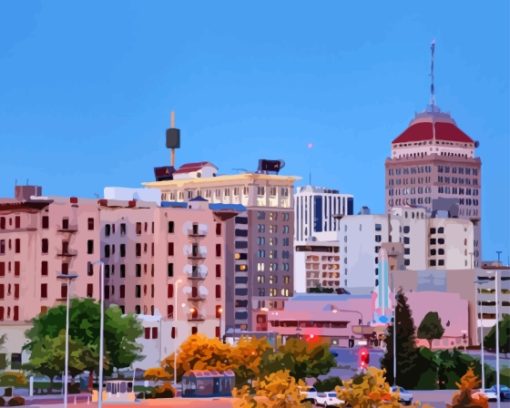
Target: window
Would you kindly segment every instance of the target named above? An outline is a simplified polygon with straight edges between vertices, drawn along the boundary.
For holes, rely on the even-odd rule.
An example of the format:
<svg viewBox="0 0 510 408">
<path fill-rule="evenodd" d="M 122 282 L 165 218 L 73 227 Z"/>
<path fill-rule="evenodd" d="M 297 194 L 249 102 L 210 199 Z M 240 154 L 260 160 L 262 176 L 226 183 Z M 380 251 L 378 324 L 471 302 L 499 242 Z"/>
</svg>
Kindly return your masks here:
<svg viewBox="0 0 510 408">
<path fill-rule="evenodd" d="M 109 257 L 110 255 L 110 245 L 105 245 L 104 248 L 104 255 L 105 257 Z"/>
<path fill-rule="evenodd" d="M 152 337 L 153 339 L 157 339 L 158 337 L 158 329 L 157 327 L 153 327 L 152 330 Z"/>
<path fill-rule="evenodd" d="M 438 230 L 439 235 L 440 234 L 444 233 L 444 227 L 439 227 Z"/>
<path fill-rule="evenodd" d="M 173 318 L 173 305 L 167 305 L 167 318 Z"/>
<path fill-rule="evenodd" d="M 216 255 L 217 257 L 221 257 L 221 244 L 216 244 Z"/>
<path fill-rule="evenodd" d="M 125 235 L 126 233 L 126 225 L 125 223 L 121 223 L 120 226 L 120 235 Z"/>
<path fill-rule="evenodd" d="M 120 267 L 120 276 L 121 278 L 125 278 L 125 273 L 126 269 L 125 264 L 121 264 Z"/>
<path fill-rule="evenodd" d="M 216 223 L 216 234 L 217 236 L 221 236 L 222 230 L 222 224 L 220 223 Z"/>
<path fill-rule="evenodd" d="M 94 230 L 94 218 L 88 218 L 88 230 Z"/>
<path fill-rule="evenodd" d="M 136 233 L 137 235 L 141 235 L 142 231 L 142 224 L 141 222 L 137 222 L 136 225 Z"/>
<path fill-rule="evenodd" d="M 216 285 L 215 290 L 215 294 L 217 299 L 221 298 L 221 285 Z"/>
<path fill-rule="evenodd" d="M 21 268 L 20 263 L 19 261 L 15 261 L 14 264 L 14 272 L 15 276 L 19 276 L 20 274 L 20 272 Z"/>
<path fill-rule="evenodd" d="M 43 238 L 42 241 L 42 252 L 43 254 L 47 254 L 49 249 L 49 242 L 47 238 Z"/>
<path fill-rule="evenodd" d="M 142 253 L 142 248 L 141 243 L 136 243 L 135 252 L 137 257 L 140 257 Z"/>
<path fill-rule="evenodd" d="M 141 277 L 142 273 L 142 268 L 141 264 L 136 264 L 135 267 L 135 276 L 137 277 Z"/>
<path fill-rule="evenodd" d="M 174 243 L 170 242 L 168 244 L 168 256 L 174 256 Z"/>
<path fill-rule="evenodd" d="M 381 231 L 382 229 L 382 224 L 375 224 L 375 231 Z"/>
<path fill-rule="evenodd" d="M 125 285 L 121 284 L 123 285 L 120 285 L 119 289 L 120 291 L 120 295 L 119 295 L 121 299 L 125 298 Z"/>
<path fill-rule="evenodd" d="M 219 278 L 221 277 L 221 266 L 220 264 L 216 264 L 216 277 Z"/>
<path fill-rule="evenodd" d="M 195 326 L 194 325 L 191 329 L 191 334 L 193 335 L 197 333 L 198 333 L 198 328 Z"/>
<path fill-rule="evenodd" d="M 106 237 L 110 236 L 111 232 L 111 228 L 110 224 L 106 224 L 105 227 L 105 235 Z"/>
<path fill-rule="evenodd" d="M 146 339 L 150 339 L 151 329 L 152 328 L 146 327 L 144 329 L 144 338 Z"/>
<path fill-rule="evenodd" d="M 216 318 L 221 318 L 222 313 L 222 309 L 221 305 L 216 305 L 215 312 L 216 310 Z"/>
<path fill-rule="evenodd" d="M 92 298 L 93 296 L 93 284 L 87 284 L 87 297 Z"/>
<path fill-rule="evenodd" d="M 92 240 L 88 240 L 87 243 L 87 253 L 89 254 L 93 254 L 94 252 L 94 241 Z"/>
<path fill-rule="evenodd" d="M 410 227 L 408 226 L 404 226 L 403 229 L 403 233 L 407 234 L 410 233 Z"/>
<path fill-rule="evenodd" d="M 237 216 L 239 217 L 235 217 L 235 223 L 238 224 L 244 225 L 248 224 L 248 218 L 246 217 Z"/>
<path fill-rule="evenodd" d="M 174 275 L 174 264 L 172 263 L 168 263 L 167 266 L 167 277 L 173 277 Z"/>
<path fill-rule="evenodd" d="M 4 284 L 0 284 L 0 299 L 4 299 L 5 295 L 5 293 Z"/>
<path fill-rule="evenodd" d="M 48 274 L 48 262 L 46 261 L 42 261 L 41 264 L 41 275 L 43 276 L 47 276 Z M 1 272 L 0 274 L 1 277 Z M 0 270 L 1 271 L 1 267 Z"/>
<path fill-rule="evenodd" d="M 49 227 L 49 216 L 43 216 L 42 219 L 42 228 L 44 229 L 48 229 Z"/>
<path fill-rule="evenodd" d="M 125 257 L 126 255 L 126 245 L 124 244 L 120 244 L 120 255 L 121 257 Z"/>
<path fill-rule="evenodd" d="M 168 284 L 167 287 L 167 297 L 169 298 L 173 298 L 173 284 Z"/>
<path fill-rule="evenodd" d="M 174 233 L 174 230 L 175 226 L 174 221 L 169 221 L 168 224 L 168 233 Z"/>
</svg>

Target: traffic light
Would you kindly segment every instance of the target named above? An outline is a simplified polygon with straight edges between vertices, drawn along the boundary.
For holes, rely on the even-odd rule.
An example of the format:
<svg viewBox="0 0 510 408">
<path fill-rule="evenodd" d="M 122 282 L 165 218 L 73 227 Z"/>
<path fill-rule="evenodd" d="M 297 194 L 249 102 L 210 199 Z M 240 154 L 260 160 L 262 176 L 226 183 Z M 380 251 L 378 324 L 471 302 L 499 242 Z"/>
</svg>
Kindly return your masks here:
<svg viewBox="0 0 510 408">
<path fill-rule="evenodd" d="M 359 359 L 359 365 L 361 369 L 365 369 L 367 368 L 369 364 L 370 358 L 369 352 L 367 348 L 361 348 L 358 353 Z"/>
</svg>

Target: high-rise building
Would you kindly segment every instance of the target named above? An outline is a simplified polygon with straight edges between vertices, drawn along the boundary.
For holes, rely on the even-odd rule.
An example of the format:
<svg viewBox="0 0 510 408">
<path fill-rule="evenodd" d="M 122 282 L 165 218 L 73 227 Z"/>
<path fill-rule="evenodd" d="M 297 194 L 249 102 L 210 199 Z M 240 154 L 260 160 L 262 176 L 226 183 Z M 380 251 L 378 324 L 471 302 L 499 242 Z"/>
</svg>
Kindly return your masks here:
<svg viewBox="0 0 510 408">
<path fill-rule="evenodd" d="M 300 243 L 306 241 L 309 237 L 316 236 L 317 233 L 337 231 L 339 226 L 339 220 L 338 215 L 353 215 L 353 196 L 348 194 L 340 194 L 338 190 L 307 185 L 298 188 L 294 196 L 295 228 L 295 241 Z"/>
<path fill-rule="evenodd" d="M 475 156 L 478 143 L 459 128 L 450 114 L 441 111 L 435 103 L 434 86 L 432 81 L 430 103 L 425 111 L 416 115 L 404 131 L 391 142 L 391 157 L 385 161 L 386 195 L 385 203 L 387 211 L 394 207 L 409 205 L 424 207 L 431 213 L 443 210 L 448 211 L 452 217 L 469 219 L 475 225 L 474 244 L 474 267 L 479 266 L 481 254 L 481 159 Z M 433 80 L 433 70 L 431 76 Z"/>
<path fill-rule="evenodd" d="M 221 204 L 236 204 L 244 206 L 246 210 L 235 218 L 233 239 L 227 243 L 227 252 L 232 252 L 233 258 L 226 265 L 226 278 L 233 290 L 226 296 L 232 300 L 236 313 L 226 312 L 226 326 L 231 329 L 252 330 L 267 317 L 261 310 L 283 307 L 283 301 L 293 294 L 293 255 L 294 213 L 292 205 L 292 196 L 293 186 L 297 178 L 278 174 L 280 162 L 260 160 L 258 171 L 229 175 L 220 175 L 216 166 L 209 162 L 187 163 L 177 169 L 169 168 L 168 174 L 162 178 L 158 177 L 156 181 L 143 183 L 145 187 L 159 189 L 163 200 L 185 202 L 197 197 L 202 197 L 214 205 Z"/>
</svg>

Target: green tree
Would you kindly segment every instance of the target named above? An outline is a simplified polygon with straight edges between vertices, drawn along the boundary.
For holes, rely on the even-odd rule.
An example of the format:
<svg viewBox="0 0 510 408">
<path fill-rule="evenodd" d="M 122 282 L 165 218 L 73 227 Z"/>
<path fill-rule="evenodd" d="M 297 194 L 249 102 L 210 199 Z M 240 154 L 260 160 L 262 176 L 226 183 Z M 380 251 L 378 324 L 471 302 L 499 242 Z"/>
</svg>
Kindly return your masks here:
<svg viewBox="0 0 510 408">
<path fill-rule="evenodd" d="M 428 340 L 429 345 L 429 349 L 432 349 L 432 341 L 435 339 L 440 339 L 444 333 L 444 329 L 442 325 L 441 320 L 437 312 L 433 312 L 431 311 L 426 314 L 418 327 L 417 336 L 419 338 Z"/>
<path fill-rule="evenodd" d="M 51 391 L 53 387 L 54 376 L 61 374 L 64 370 L 65 354 L 65 332 L 61 331 L 57 337 L 53 337 L 45 336 L 38 341 L 31 350 L 30 362 L 23 367 L 25 368 L 45 375 L 50 378 L 49 390 Z M 72 378 L 84 371 L 91 360 L 97 361 L 98 356 L 92 352 L 78 340 L 69 338 L 69 373 Z"/>
<path fill-rule="evenodd" d="M 105 370 L 128 367 L 134 361 L 141 358 L 140 353 L 141 347 L 136 342 L 136 338 L 140 336 L 143 332 L 141 325 L 133 315 L 122 315 L 118 306 L 110 306 L 105 312 L 104 338 L 105 344 Z M 81 361 L 85 366 L 81 371 L 87 370 L 91 373 L 90 381 L 92 381 L 92 374 L 98 367 L 98 363 L 100 312 L 100 304 L 92 299 L 72 299 L 71 304 L 69 333 L 70 341 L 77 345 L 76 351 Z M 33 350 L 51 349 L 51 344 L 47 344 L 48 339 L 58 338 L 65 329 L 65 319 L 66 309 L 63 304 L 49 309 L 44 313 L 32 320 L 32 328 L 25 333 L 29 342 L 23 347 L 33 354 Z M 49 365 L 33 364 L 32 357 L 30 363 L 34 367 L 38 366 L 49 371 L 58 360 L 53 360 Z M 59 373 L 63 371 L 63 363 L 59 364 Z"/>
<path fill-rule="evenodd" d="M 417 381 L 419 376 L 417 372 L 418 350 L 416 343 L 415 331 L 416 331 L 411 311 L 408 305 L 407 299 L 401 288 L 396 295 L 396 316 L 397 328 L 396 333 L 397 365 L 397 385 L 407 388 L 413 388 Z M 393 382 L 393 336 L 394 324 L 388 325 L 385 338 L 386 351 L 381 360 L 381 367 L 385 370 L 387 379 L 390 384 Z"/>
<path fill-rule="evenodd" d="M 500 352 L 506 355 L 510 352 L 510 314 L 503 314 L 502 319 L 498 322 L 499 336 L 499 344 Z M 492 350 L 496 350 L 496 326 L 494 325 L 484 339 L 484 345 L 486 349 Z"/>
</svg>

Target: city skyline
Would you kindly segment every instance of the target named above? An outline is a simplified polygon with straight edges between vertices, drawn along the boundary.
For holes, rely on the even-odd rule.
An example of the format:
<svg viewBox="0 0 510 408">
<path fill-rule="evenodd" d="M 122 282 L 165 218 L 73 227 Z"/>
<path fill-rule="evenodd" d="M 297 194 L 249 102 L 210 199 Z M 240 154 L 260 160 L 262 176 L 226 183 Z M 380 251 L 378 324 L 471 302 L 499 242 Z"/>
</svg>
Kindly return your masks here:
<svg viewBox="0 0 510 408">
<path fill-rule="evenodd" d="M 15 17 L 1 25 L 0 70 L 4 79 L 0 99 L 0 130 L 8 153 L 3 159 L 4 184 L 0 185 L 0 196 L 10 197 L 15 180 L 42 185 L 48 195 L 102 196 L 103 186 L 116 185 L 139 187 L 141 182 L 153 180 L 152 168 L 170 162 L 164 143 L 164 130 L 169 124 L 169 110 L 177 110 L 176 126 L 182 130 L 182 147 L 177 153 L 177 164 L 209 159 L 224 173 L 235 173 L 240 167 L 254 171 L 258 157 L 283 159 L 288 163 L 283 173 L 302 177 L 301 185 L 307 183 L 311 168 L 312 184 L 333 188 L 355 196 L 357 210 L 364 204 L 380 214 L 384 209 L 384 159 L 390 155 L 391 141 L 406 128 L 414 113 L 424 109 L 428 101 L 429 41 L 437 40 L 436 79 L 437 105 L 452 114 L 461 129 L 481 144 L 478 153 L 483 163 L 483 259 L 496 258 L 495 250 L 503 250 L 503 261 L 508 255 L 509 194 L 508 57 L 508 13 L 498 11 L 509 6 L 502 1 L 481 10 L 467 4 L 462 10 L 450 5 L 435 6 L 399 7 L 400 16 L 390 16 L 394 10 L 369 15 L 360 27 L 344 17 L 359 15 L 360 9 L 326 8 L 310 10 L 275 6 L 269 16 L 260 9 L 249 10 L 251 16 L 234 19 L 227 13 L 210 22 L 205 5 L 188 27 L 170 16 L 189 16 L 193 12 L 185 6 L 156 3 L 142 13 L 130 2 L 123 9 L 107 4 L 100 17 L 87 8 L 79 10 L 82 20 L 62 19 L 69 10 L 64 4 L 34 6 L 27 10 L 12 4 L 1 5 L 3 16 L 25 16 L 21 25 Z M 479 31 L 469 29 L 483 17 L 492 22 Z M 256 31 L 256 17 L 265 18 L 265 31 Z M 464 20 L 465 25 L 448 26 L 449 18 Z M 94 21 L 94 30 L 86 30 L 81 21 Z M 165 27 L 165 16 L 175 25 Z M 289 12 L 290 19 L 279 21 Z"/>
</svg>

